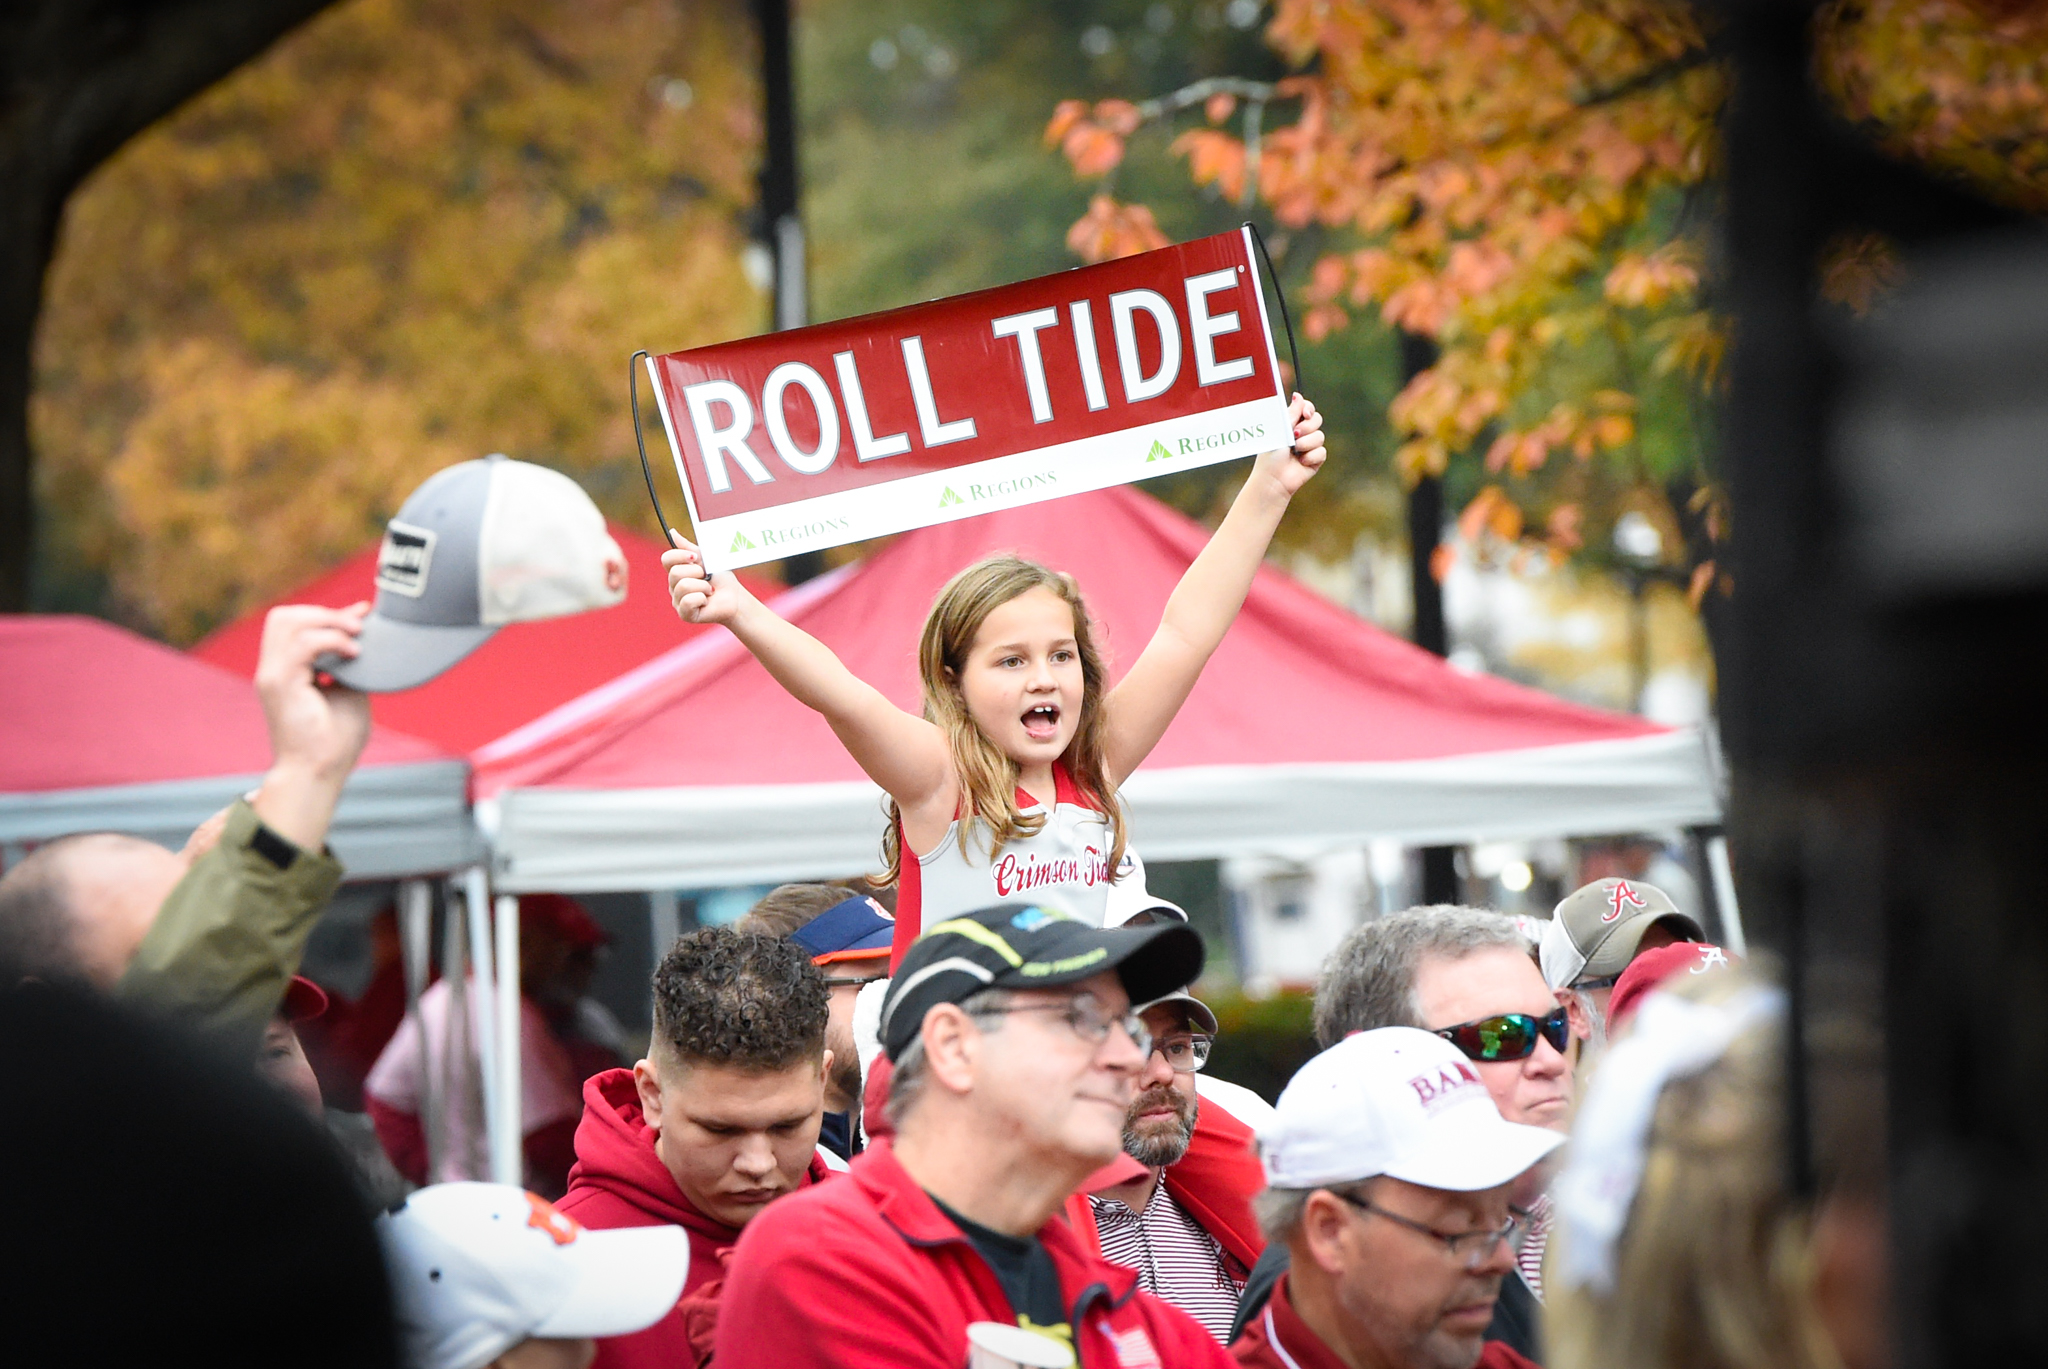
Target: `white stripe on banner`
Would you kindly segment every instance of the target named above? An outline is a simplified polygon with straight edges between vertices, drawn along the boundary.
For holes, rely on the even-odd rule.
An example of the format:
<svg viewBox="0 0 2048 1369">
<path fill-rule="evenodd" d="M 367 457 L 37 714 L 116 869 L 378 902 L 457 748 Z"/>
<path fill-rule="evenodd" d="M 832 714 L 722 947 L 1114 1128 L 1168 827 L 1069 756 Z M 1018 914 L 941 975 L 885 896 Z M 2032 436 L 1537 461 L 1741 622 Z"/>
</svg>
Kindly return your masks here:
<svg viewBox="0 0 2048 1369">
<path fill-rule="evenodd" d="M 708 569 L 727 570 L 815 550 L 1241 458 L 1285 445 L 1289 439 L 1287 402 L 1270 396 L 1232 406 L 970 464 L 695 523 L 696 537 Z"/>
</svg>

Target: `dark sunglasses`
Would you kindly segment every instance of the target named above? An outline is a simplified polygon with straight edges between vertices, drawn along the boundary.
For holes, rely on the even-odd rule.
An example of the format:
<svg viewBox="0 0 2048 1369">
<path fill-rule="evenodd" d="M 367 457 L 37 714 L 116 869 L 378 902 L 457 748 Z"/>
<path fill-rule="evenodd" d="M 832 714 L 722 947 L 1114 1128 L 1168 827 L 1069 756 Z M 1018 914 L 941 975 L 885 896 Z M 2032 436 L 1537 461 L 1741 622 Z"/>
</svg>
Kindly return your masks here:
<svg viewBox="0 0 2048 1369">
<path fill-rule="evenodd" d="M 1567 1049 L 1571 1034 L 1566 1008 L 1560 1006 L 1542 1019 L 1523 1013 L 1502 1014 L 1437 1030 L 1435 1034 L 1449 1041 L 1472 1060 L 1486 1062 L 1523 1059 L 1533 1054 L 1539 1037 L 1546 1039 L 1561 1053 Z"/>
</svg>

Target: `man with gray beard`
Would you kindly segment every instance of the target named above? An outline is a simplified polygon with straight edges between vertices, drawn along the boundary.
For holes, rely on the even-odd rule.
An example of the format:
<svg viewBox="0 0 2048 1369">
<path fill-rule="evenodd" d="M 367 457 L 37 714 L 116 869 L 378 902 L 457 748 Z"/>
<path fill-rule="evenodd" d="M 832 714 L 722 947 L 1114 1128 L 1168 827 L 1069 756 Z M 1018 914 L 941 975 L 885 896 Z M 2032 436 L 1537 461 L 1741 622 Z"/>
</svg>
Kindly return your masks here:
<svg viewBox="0 0 2048 1369">
<path fill-rule="evenodd" d="M 1068 1209 L 1085 1240 L 1091 1229 L 1104 1258 L 1138 1272 L 1140 1287 L 1190 1314 L 1221 1342 L 1226 1339 L 1251 1262 L 1256 1260 L 1262 1243 L 1249 1217 L 1249 1198 L 1259 1190 L 1258 1167 L 1248 1146 L 1251 1119 L 1235 1117 L 1227 1102 L 1198 1096 L 1197 1075 L 1207 1062 L 1218 1024 L 1210 1007 L 1184 992 L 1145 1005 L 1139 1012 L 1153 1037 L 1153 1048 L 1126 1117 L 1122 1140 L 1127 1161 L 1096 1176 Z"/>
</svg>

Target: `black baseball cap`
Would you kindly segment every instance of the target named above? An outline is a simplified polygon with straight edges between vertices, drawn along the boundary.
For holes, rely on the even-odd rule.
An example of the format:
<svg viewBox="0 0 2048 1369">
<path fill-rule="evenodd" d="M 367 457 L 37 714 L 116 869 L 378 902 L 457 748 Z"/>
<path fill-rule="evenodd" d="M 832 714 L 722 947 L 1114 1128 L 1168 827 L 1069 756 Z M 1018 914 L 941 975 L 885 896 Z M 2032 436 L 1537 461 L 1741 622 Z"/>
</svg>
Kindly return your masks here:
<svg viewBox="0 0 2048 1369">
<path fill-rule="evenodd" d="M 985 989 L 1032 989 L 1076 983 L 1115 970 L 1133 1004 L 1146 1003 L 1175 992 L 1199 976 L 1206 954 L 1200 935 L 1180 923 L 1108 929 L 1093 926 L 1052 905 L 1008 902 L 932 925 L 914 942 L 895 971 L 882 1008 L 879 1038 L 892 1063 L 918 1037 L 926 1011 L 935 1005 L 960 1002 Z"/>
</svg>

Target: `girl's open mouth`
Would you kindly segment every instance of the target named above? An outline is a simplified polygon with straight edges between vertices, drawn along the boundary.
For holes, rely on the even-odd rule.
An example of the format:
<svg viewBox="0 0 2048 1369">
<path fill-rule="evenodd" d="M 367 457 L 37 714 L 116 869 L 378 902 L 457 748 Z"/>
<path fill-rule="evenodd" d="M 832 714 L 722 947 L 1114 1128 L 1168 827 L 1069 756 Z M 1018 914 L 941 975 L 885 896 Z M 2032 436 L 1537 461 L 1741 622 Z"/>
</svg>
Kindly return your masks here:
<svg viewBox="0 0 2048 1369">
<path fill-rule="evenodd" d="M 1052 704 L 1040 704 L 1026 711 L 1021 720 L 1027 735 L 1036 741 L 1047 741 L 1056 737 L 1060 716 L 1059 706 Z"/>
</svg>

